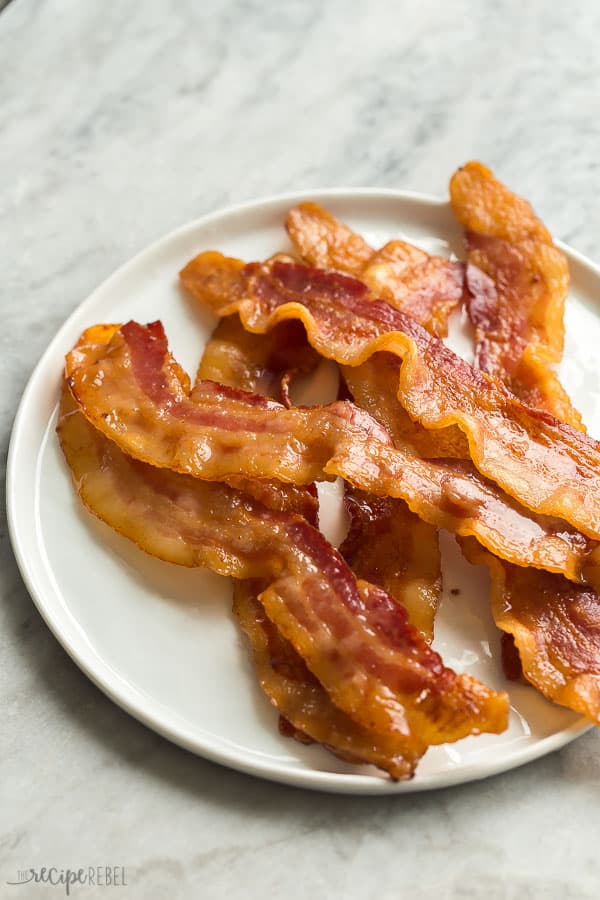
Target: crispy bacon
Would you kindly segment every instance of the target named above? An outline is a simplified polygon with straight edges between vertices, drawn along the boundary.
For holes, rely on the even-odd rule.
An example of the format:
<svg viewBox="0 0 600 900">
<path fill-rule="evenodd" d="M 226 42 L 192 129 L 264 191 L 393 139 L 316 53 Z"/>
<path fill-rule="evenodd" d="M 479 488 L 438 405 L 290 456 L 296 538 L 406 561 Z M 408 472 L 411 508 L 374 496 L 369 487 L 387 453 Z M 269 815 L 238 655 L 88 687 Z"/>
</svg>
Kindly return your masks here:
<svg viewBox="0 0 600 900">
<path fill-rule="evenodd" d="M 294 322 L 284 323 L 264 337 L 246 332 L 236 315 L 219 321 L 205 348 L 198 369 L 196 381 L 211 380 L 228 386 L 274 398 L 279 398 L 289 407 L 289 387 L 294 377 L 311 372 L 321 358 L 308 345 L 302 325 Z M 318 501 L 315 485 L 296 486 L 290 483 L 254 479 L 250 481 L 242 475 L 232 476 L 226 480 L 231 486 L 247 491 L 271 508 L 298 512 L 316 526 L 318 519 Z"/>
<path fill-rule="evenodd" d="M 106 347 L 122 326 L 119 324 L 97 324 L 84 330 L 77 343 L 65 358 L 64 377 L 69 378 L 78 367 L 97 361 L 106 351 Z M 186 381 L 182 372 L 182 384 Z"/>
<path fill-rule="evenodd" d="M 213 527 L 206 527 L 206 509 L 221 516 L 220 528 L 224 528 L 223 518 L 243 529 L 247 523 L 239 515 L 240 495 L 219 484 L 209 484 L 166 471 L 159 472 L 122 454 L 113 443 L 106 440 L 84 420 L 65 384 L 61 406 L 59 437 L 82 498 L 90 510 L 152 554 L 171 562 L 191 566 L 205 564 L 217 571 L 229 571 L 214 547 Z M 255 596 L 267 586 L 263 581 L 235 581 L 234 612 L 252 644 L 260 683 L 273 704 L 293 724 L 296 736 L 302 731 L 303 741 L 317 740 L 347 761 L 373 763 L 397 779 L 410 777 L 427 746 L 416 738 L 408 741 L 367 731 L 334 706 L 324 689 L 307 668 L 303 660 L 266 617 Z M 309 489 L 269 482 L 245 480 L 244 486 L 268 506 L 279 510 L 296 511 L 316 524 L 316 499 Z M 70 359 L 81 363 L 86 355 L 96 355 L 103 338 L 107 343 L 118 326 L 89 328 Z M 238 350 L 237 363 L 257 356 L 268 366 L 267 347 L 238 343 L 233 322 L 225 334 Z M 208 343 L 207 354 L 211 366 L 229 365 L 227 353 L 223 352 L 224 332 L 219 328 L 219 335 Z M 245 379 L 264 378 L 264 371 L 237 365 L 229 372 L 233 380 L 243 368 Z M 238 574 L 247 574 L 248 569 L 242 566 Z M 267 380 L 275 387 L 275 378 Z M 257 563 L 262 571 L 264 560 Z"/>
<path fill-rule="evenodd" d="M 317 741 L 345 760 L 353 762 L 370 762 L 383 768 L 396 778 L 410 776 L 426 745 L 419 748 L 416 740 L 399 747 L 398 741 L 363 729 L 334 705 L 321 685 L 289 642 L 284 639 L 267 617 L 256 597 L 268 586 L 261 581 L 243 582 L 236 581 L 234 587 L 234 612 L 251 643 L 258 677 L 264 691 L 280 714 L 280 730 L 304 743 Z M 299 323 L 284 323 L 265 336 L 246 333 L 237 316 L 222 320 L 205 348 L 198 375 L 234 387 L 275 397 L 283 393 L 289 406 L 288 386 L 292 375 L 311 371 L 319 357 L 308 343 L 302 327 Z M 395 552 L 390 560 L 382 559 L 384 573 L 393 564 L 397 570 L 408 553 L 410 559 L 405 566 L 409 570 L 385 587 L 402 591 L 402 598 L 412 605 L 408 614 L 424 617 L 417 600 L 434 607 L 434 583 L 424 565 L 416 566 L 423 555 L 423 549 L 415 546 L 414 535 L 407 529 L 401 534 L 396 523 L 395 532 L 398 540 L 393 548 Z M 404 507 L 408 516 L 415 518 L 422 532 L 427 527 Z M 296 326 L 293 332 L 282 330 L 289 324 Z M 359 576 L 367 578 L 362 570 Z"/>
<path fill-rule="evenodd" d="M 458 220 L 464 226 L 469 265 L 467 270 L 468 312 L 476 331 L 476 364 L 484 371 L 497 377 L 527 405 L 543 409 L 577 428 L 582 428 L 581 417 L 574 408 L 551 366 L 562 357 L 564 337 L 563 312 L 569 281 L 568 265 L 564 254 L 555 246 L 549 233 L 528 203 L 497 181 L 489 169 L 477 162 L 470 162 L 456 172 L 450 182 L 451 205 Z"/>
<path fill-rule="evenodd" d="M 429 642 L 433 639 L 434 621 L 441 598 L 442 581 L 438 529 L 415 514 L 404 501 L 367 493 L 345 481 L 345 503 L 350 519 L 350 531 L 340 550 L 358 576 L 381 586 L 404 604 L 408 611 L 410 620 Z M 414 425 L 396 399 L 396 387 L 398 380 L 397 358 L 380 352 L 355 369 L 344 368 L 345 387 L 361 407 L 374 416 L 392 435 L 395 445 L 412 453 L 419 437 L 429 434 L 418 425 Z M 352 378 L 359 369 L 362 377 Z"/>
<path fill-rule="evenodd" d="M 245 299 L 224 303 L 221 292 L 213 309 L 221 316 L 238 311 L 247 329 L 256 332 L 267 331 L 277 323 L 290 318 L 302 320 L 311 343 L 321 354 L 346 365 L 358 365 L 375 352 L 386 349 L 402 358 L 398 398 L 411 417 L 433 431 L 456 424 L 468 439 L 471 458 L 480 472 L 493 480 L 530 510 L 564 519 L 592 538 L 600 536 L 600 450 L 598 444 L 546 413 L 526 407 L 494 379 L 468 365 L 441 342 L 431 336 L 410 317 L 380 301 L 372 299 L 363 283 L 339 274 L 278 262 L 266 265 L 251 264 L 237 271 Z M 220 266 L 213 253 L 210 260 L 201 254 L 182 271 L 182 281 L 198 298 L 210 303 L 216 299 L 213 293 L 201 289 L 202 270 Z"/>
<path fill-rule="evenodd" d="M 91 426 L 83 416 L 65 384 L 59 413 L 58 436 L 81 500 L 92 513 L 151 555 L 168 562 L 189 567 L 205 566 L 220 574 L 243 578 L 259 578 L 267 569 L 276 570 L 275 536 L 272 549 L 265 533 L 261 541 L 261 515 L 265 532 L 272 524 L 276 533 L 279 498 L 263 492 L 258 484 L 259 500 L 219 483 L 206 482 L 143 464 L 121 452 L 116 445 Z M 273 498 L 275 509 L 271 513 L 263 503 Z M 253 544 L 248 537 L 257 529 Z M 228 537 L 226 541 L 220 538 L 221 532 Z M 252 483 L 247 480 L 246 487 L 252 489 Z"/>
<path fill-rule="evenodd" d="M 411 777 L 426 746 L 415 738 L 405 741 L 395 735 L 380 735 L 359 725 L 332 703 L 323 687 L 306 666 L 301 657 L 267 617 L 257 597 L 263 589 L 261 582 L 237 581 L 234 587 L 234 612 L 251 645 L 258 678 L 264 692 L 278 711 L 284 715 L 288 728 L 283 731 L 304 743 L 313 740 L 322 744 L 344 760 L 355 763 L 370 763 L 386 771 L 396 780 Z"/>
<path fill-rule="evenodd" d="M 239 473 L 232 473 L 226 482 L 231 486 L 241 491 L 245 491 L 271 509 L 294 511 L 303 516 L 315 525 L 318 519 L 318 502 L 314 485 L 298 487 L 291 483 L 251 479 Z M 92 326 L 84 331 L 73 350 L 67 355 L 65 365 L 65 377 L 68 378 L 80 366 L 97 362 L 100 357 L 106 353 L 106 346 L 121 327 L 117 324 Z M 189 394 L 190 388 L 189 378 L 183 369 L 173 359 L 172 366 L 174 377 L 178 382 L 184 394 Z M 63 403 L 68 402 L 65 396 Z M 165 476 L 166 481 L 171 476 Z"/>
<path fill-rule="evenodd" d="M 121 449 L 140 460 L 208 480 L 222 480 L 241 474 L 249 478 L 279 479 L 304 484 L 338 475 L 364 491 L 405 500 L 413 512 L 432 524 L 462 535 L 474 535 L 488 549 L 507 560 L 559 572 L 576 581 L 594 578 L 599 568 L 592 553 L 596 545 L 561 520 L 533 515 L 477 473 L 462 459 L 426 461 L 393 446 L 387 432 L 368 413 L 342 401 L 323 407 L 286 409 L 276 402 L 207 382 L 200 382 L 189 397 L 180 378 L 180 369 L 170 356 L 161 323 L 145 327 L 130 322 L 115 334 L 101 357 L 75 369 L 67 380 L 82 410 L 96 428 L 116 442 Z"/>
<path fill-rule="evenodd" d="M 525 676 L 537 689 L 554 702 L 566 706 L 591 718 L 596 724 L 600 724 L 600 605 L 598 594 L 592 589 L 575 585 L 560 576 L 549 573 L 507 565 L 491 557 L 490 569 L 495 572 L 492 582 L 492 603 L 496 624 L 514 637 Z"/>
<path fill-rule="evenodd" d="M 367 411 L 389 431 L 396 446 L 416 455 L 427 459 L 448 458 L 469 459 L 468 443 L 463 433 L 456 426 L 434 431 L 428 430 L 412 419 L 398 401 L 397 396 L 401 362 L 397 356 L 387 352 L 378 352 L 357 366 L 342 366 L 341 371 L 350 396 L 359 406 Z"/>
<path fill-rule="evenodd" d="M 324 208 L 313 202 L 304 202 L 291 209 L 286 219 L 286 228 L 299 254 L 311 265 L 323 268 L 334 268 L 359 277 L 375 252 L 361 235 L 356 233 L 338 220 Z"/>
<path fill-rule="evenodd" d="M 269 584 L 259 580 L 234 581 L 233 610 L 251 645 L 258 679 L 264 692 L 279 713 L 280 732 L 305 744 L 317 741 L 347 761 L 378 764 L 395 778 L 410 777 L 425 746 L 419 751 L 415 741 L 399 749 L 397 739 L 374 735 L 355 723 L 332 703 L 324 689 L 289 642 L 284 639 L 266 616 L 257 598 Z M 289 406 L 289 384 L 294 374 L 310 371 L 319 358 L 308 344 L 302 327 L 299 323 L 284 323 L 266 335 L 254 335 L 245 331 L 237 315 L 221 320 L 204 349 L 196 380 L 209 379 L 229 386 L 283 400 Z M 296 486 L 256 479 L 252 487 L 263 485 L 278 496 L 281 489 Z M 307 492 L 311 500 L 317 496 L 312 485 L 294 489 Z M 305 516 L 312 524 L 317 525 L 315 516 Z M 284 330 L 290 324 L 296 326 L 292 332 Z M 288 505 L 288 511 L 295 511 L 294 505 Z"/>
<path fill-rule="evenodd" d="M 316 204 L 302 204 L 290 211 L 287 222 L 290 235 L 300 253 L 311 264 L 335 268 L 350 275 L 356 274 L 373 292 L 411 315 L 432 333 L 447 334 L 447 317 L 462 297 L 464 274 L 462 264 L 429 255 L 415 246 L 399 240 L 391 241 L 378 251 L 373 250 L 346 226 Z M 434 618 L 440 601 L 441 571 L 437 529 L 412 513 L 403 501 L 376 497 L 354 489 L 346 482 L 346 503 L 351 519 L 351 531 L 341 550 L 356 572 L 402 599 L 409 612 L 409 617 L 428 641 L 432 640 Z M 468 455 L 466 441 L 458 429 L 454 429 L 453 440 L 431 440 L 430 433 L 412 421 L 398 402 L 399 359 L 390 354 L 376 354 L 360 366 L 343 370 L 351 395 L 390 431 L 396 444 L 410 451 L 416 449 L 419 455 L 443 456 Z M 463 453 L 456 453 L 457 437 Z"/>
<path fill-rule="evenodd" d="M 600 725 L 600 605 L 598 594 L 588 587 L 576 585 L 555 574 L 507 564 L 486 552 L 475 541 L 464 541 L 463 548 L 465 554 L 473 563 L 485 563 L 490 569 L 492 586 L 492 611 L 497 625 L 505 634 L 513 637 L 518 650 L 524 675 L 541 693 L 554 702 L 586 715 Z"/>
<path fill-rule="evenodd" d="M 446 742 L 450 733 L 456 738 L 478 732 L 482 727 L 495 733 L 503 730 L 506 723 L 506 697 L 495 694 L 468 677 L 444 668 L 440 660 L 409 623 L 406 611 L 380 588 L 362 581 L 358 584 L 340 556 L 330 549 L 321 534 L 299 519 L 289 534 L 295 545 L 302 548 L 309 562 L 305 574 L 284 577 L 261 594 L 260 599 L 270 619 L 292 644 L 327 691 L 333 702 L 360 724 L 380 734 L 417 735 L 428 744 Z M 318 585 L 324 574 L 329 587 L 327 592 Z M 342 597 L 343 603 L 332 602 L 332 588 L 335 598 Z"/>
<path fill-rule="evenodd" d="M 66 392 L 59 424 L 59 437 L 82 501 L 96 515 L 144 549 L 161 558 L 190 565 L 206 565 L 218 572 L 238 578 L 266 578 L 270 585 L 259 597 L 270 619 L 304 659 L 337 706 L 364 727 L 384 735 L 399 737 L 398 753 L 414 738 L 417 756 L 425 744 L 451 740 L 484 730 L 499 731 L 506 726 L 507 696 L 493 692 L 467 676 L 449 671 L 408 622 L 406 612 L 380 589 L 358 582 L 347 565 L 321 534 L 302 517 L 268 509 L 251 498 L 223 485 L 203 482 L 155 469 L 124 456 L 115 444 L 94 430 L 77 409 L 73 410 Z"/>
<path fill-rule="evenodd" d="M 252 334 L 243 328 L 237 315 L 221 319 L 205 349 L 197 374 L 197 381 L 209 380 L 242 390 L 281 400 L 289 406 L 289 386 L 294 377 L 310 373 L 316 366 L 320 357 L 308 344 L 302 324 L 292 321 L 284 322 L 265 335 Z"/>
<path fill-rule="evenodd" d="M 260 580 L 234 581 L 233 611 L 252 648 L 254 663 L 261 688 L 280 715 L 280 732 L 302 743 L 319 742 L 337 756 L 349 762 L 375 764 L 396 779 L 411 777 L 426 745 L 419 746 L 418 740 L 402 742 L 395 736 L 377 735 L 361 727 L 333 704 L 325 690 L 290 643 L 284 639 L 267 617 L 257 598 L 269 584 Z M 281 399 L 289 406 L 289 385 L 294 375 L 310 371 L 319 358 L 307 342 L 302 326 L 298 323 L 284 323 L 266 335 L 254 335 L 244 330 L 238 316 L 221 320 L 204 350 L 196 380 L 209 379 L 232 387 Z M 308 492 L 309 499 L 317 498 L 313 485 L 301 487 L 256 479 L 252 487 L 264 485 L 277 496 L 282 488 Z M 304 516 L 316 526 L 316 509 L 314 516 Z M 285 328 L 290 324 L 296 327 L 291 331 Z M 294 505 L 288 505 L 288 511 L 294 511 Z"/>
<path fill-rule="evenodd" d="M 404 604 L 408 611 L 410 620 L 428 641 L 433 639 L 434 621 L 441 598 L 441 564 L 438 529 L 415 514 L 404 501 L 367 493 L 345 481 L 345 503 L 350 519 L 350 531 L 340 550 L 358 576 L 381 586 Z M 361 407 L 374 416 L 392 435 L 395 445 L 412 453 L 420 436 L 430 434 L 411 421 L 396 399 L 398 377 L 397 358 L 380 352 L 355 369 L 344 368 L 345 387 Z M 363 377 L 352 378 L 358 370 Z"/>
<path fill-rule="evenodd" d="M 345 504 L 350 517 L 350 530 L 339 550 L 358 577 L 382 587 L 406 608 L 410 621 L 429 643 L 433 637 L 434 618 L 440 602 L 441 574 L 437 531 L 410 511 L 405 503 L 389 498 L 380 498 L 346 485 Z"/>
<path fill-rule="evenodd" d="M 443 257 L 431 256 L 423 250 L 403 241 L 395 240 L 385 245 L 373 255 L 359 277 L 370 289 L 373 295 L 386 301 L 394 307 L 412 316 L 432 334 L 442 337 L 448 334 L 448 317 L 462 300 L 464 288 L 464 264 Z"/>
<path fill-rule="evenodd" d="M 391 241 L 378 251 L 372 250 L 363 239 L 317 204 L 311 203 L 292 208 L 287 219 L 288 232 L 300 253 L 310 264 L 334 268 L 351 275 L 356 274 L 374 293 L 412 315 L 429 330 L 438 334 L 447 334 L 447 316 L 462 298 L 464 274 L 462 265 L 446 259 L 431 257 L 419 248 L 399 240 Z M 427 640 L 432 640 L 434 617 L 440 601 L 441 582 L 440 559 L 437 529 L 412 513 L 403 501 L 379 498 L 358 492 L 346 483 L 346 501 L 352 520 L 351 534 L 341 549 L 355 571 L 404 600 L 411 619 Z M 346 383 L 355 400 L 388 428 L 396 444 L 407 449 L 433 443 L 424 429 L 412 421 L 396 399 L 400 362 L 390 354 L 378 354 L 347 374 Z M 454 456 L 448 442 L 438 441 L 433 456 Z M 365 393 L 374 387 L 378 401 L 365 407 Z M 379 407 L 382 403 L 387 407 L 382 417 Z"/>
<path fill-rule="evenodd" d="M 379 554 L 369 567 L 375 583 L 381 584 L 394 596 L 403 601 L 408 601 L 409 611 L 418 628 L 430 641 L 433 633 L 433 619 L 439 600 L 440 581 L 439 560 L 436 567 L 437 536 L 435 532 L 430 536 L 429 546 L 425 543 L 426 533 L 431 527 L 422 522 L 400 502 L 387 501 L 386 508 L 388 520 L 394 507 L 395 524 L 386 541 L 389 556 Z M 247 340 L 238 318 L 223 321 L 225 328 L 219 328 L 209 343 L 199 369 L 199 374 L 223 375 L 224 382 L 235 383 L 239 380 L 246 385 L 253 388 L 265 382 L 276 392 L 276 371 L 285 369 L 285 357 L 281 358 L 274 340 L 260 346 L 261 338 L 253 335 Z M 302 497 L 301 488 L 261 479 L 249 486 L 246 478 L 231 475 L 227 482 L 242 489 L 251 489 L 254 497 L 259 489 L 262 499 L 269 492 L 268 505 L 273 506 L 276 498 L 283 496 L 276 508 L 283 509 L 291 491 L 296 491 L 300 496 L 294 498 L 294 508 L 299 510 L 299 503 L 303 503 L 302 510 L 314 514 L 311 504 L 315 502 L 313 496 Z M 314 360 L 311 353 L 304 359 L 301 354 L 302 335 L 295 333 L 287 336 L 296 355 L 295 368 L 307 369 Z M 105 332 L 99 331 L 95 340 L 101 340 L 104 333 L 109 339 L 115 331 L 112 327 Z M 365 579 L 367 566 L 363 549 L 360 573 Z M 94 331 L 86 334 L 85 346 L 94 343 Z M 72 358 L 81 362 L 82 349 L 76 348 Z M 366 532 L 366 522 L 363 518 L 362 531 Z M 372 508 L 381 512 L 381 504 Z M 277 366 L 280 358 L 284 361 Z"/>
<path fill-rule="evenodd" d="M 388 301 L 391 305 L 412 315 L 430 332 L 439 336 L 447 335 L 447 320 L 450 313 L 462 300 L 464 280 L 464 264 L 444 258 L 431 256 L 421 249 L 402 240 L 392 240 L 376 251 L 367 244 L 364 239 L 316 203 L 303 203 L 291 209 L 285 224 L 298 252 L 309 265 L 324 268 L 333 268 L 360 279 L 370 288 L 374 295 Z"/>
<path fill-rule="evenodd" d="M 563 316 L 568 280 L 566 258 L 552 243 L 551 237 L 528 204 L 497 182 L 489 170 L 477 163 L 470 163 L 454 175 L 450 185 L 451 197 L 457 217 L 466 226 L 469 257 L 468 283 L 470 292 L 469 313 L 477 332 L 477 364 L 503 381 L 519 398 L 552 413 L 576 427 L 582 427 L 579 416 L 549 364 L 558 362 L 562 355 L 564 330 Z M 600 724 L 600 597 L 592 589 L 575 586 L 558 575 L 512 566 L 472 547 L 470 553 L 483 558 L 490 570 L 492 585 L 492 607 L 497 624 L 503 631 L 503 665 L 511 678 L 521 670 L 527 679 L 549 698 L 588 716 Z"/>
<path fill-rule="evenodd" d="M 366 731 L 335 707 L 318 681 L 310 673 L 302 659 L 267 618 L 246 583 L 236 582 L 234 589 L 234 610 L 253 647 L 255 664 L 262 688 L 283 717 L 280 721 L 283 732 L 304 743 L 315 740 L 327 746 L 332 752 L 348 761 L 370 761 L 377 765 L 383 761 L 394 778 L 412 771 L 425 745 L 420 750 L 415 742 L 401 749 L 387 738 Z M 339 550 L 360 577 L 382 586 L 407 609 L 411 623 L 431 642 L 433 634 L 433 619 L 440 599 L 441 579 L 436 531 L 412 514 L 403 502 L 386 499 L 370 504 L 370 517 L 360 516 L 360 547 L 358 515 L 354 514 L 352 532 Z M 246 333 L 237 317 L 222 320 L 228 330 L 218 327 L 205 349 L 198 374 L 229 385 L 255 391 L 265 385 L 271 396 L 279 394 L 278 379 L 291 360 L 289 339 L 283 351 L 274 331 L 263 337 Z M 292 335 L 291 348 L 296 354 L 295 370 L 307 371 L 313 366 L 316 358 L 302 331 Z M 265 588 L 264 584 L 253 582 L 255 596 Z M 309 350 L 305 356 L 302 352 L 302 345 Z"/>
</svg>

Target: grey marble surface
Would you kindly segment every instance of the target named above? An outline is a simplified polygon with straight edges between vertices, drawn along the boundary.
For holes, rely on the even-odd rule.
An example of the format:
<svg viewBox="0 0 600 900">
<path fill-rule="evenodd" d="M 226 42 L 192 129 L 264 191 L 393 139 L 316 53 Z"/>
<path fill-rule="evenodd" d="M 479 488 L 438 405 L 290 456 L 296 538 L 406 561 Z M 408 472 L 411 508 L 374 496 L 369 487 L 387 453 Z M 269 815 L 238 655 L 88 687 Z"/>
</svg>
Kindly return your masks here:
<svg viewBox="0 0 600 900">
<path fill-rule="evenodd" d="M 344 184 L 400 187 L 442 194 L 452 168 L 469 158 L 482 158 L 512 187 L 528 195 L 556 235 L 600 260 L 600 55 L 600 7 L 592 0 L 554 9 L 543 0 L 486 0 L 471 2 L 373 0 L 350 13 L 348 2 L 229 0 L 127 3 L 74 0 L 13 0 L 0 15 L 0 257 L 2 465 L 15 410 L 29 373 L 60 323 L 101 280 L 139 249 L 178 224 L 228 203 L 288 189 Z M 440 898 L 595 898 L 600 895 L 597 838 L 600 821 L 600 736 L 592 732 L 550 757 L 482 783 L 421 795 L 368 799 L 313 794 L 254 780 L 195 758 L 148 731 L 112 704 L 80 673 L 46 628 L 18 576 L 3 519 L 0 525 L 0 680 L 2 723 L 0 730 L 0 897 L 61 897 L 61 888 L 7 886 L 21 867 L 125 865 L 128 887 L 111 889 L 116 896 L 155 898 L 288 897 L 436 900 Z M 74 889 L 74 896 L 112 896 L 108 888 Z"/>
</svg>

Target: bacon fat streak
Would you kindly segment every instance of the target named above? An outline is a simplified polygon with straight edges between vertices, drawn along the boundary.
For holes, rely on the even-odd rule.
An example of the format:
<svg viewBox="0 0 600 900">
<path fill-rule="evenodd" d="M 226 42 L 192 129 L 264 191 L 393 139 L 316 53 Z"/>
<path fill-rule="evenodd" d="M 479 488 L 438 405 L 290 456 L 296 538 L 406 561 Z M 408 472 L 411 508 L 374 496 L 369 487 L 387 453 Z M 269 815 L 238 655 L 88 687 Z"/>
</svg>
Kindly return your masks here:
<svg viewBox="0 0 600 900">
<path fill-rule="evenodd" d="M 94 514 L 152 554 L 166 560 L 191 565 L 206 565 L 220 574 L 241 578 L 268 578 L 269 586 L 259 597 L 271 621 L 306 662 L 336 705 L 359 725 L 378 735 L 398 738 L 398 755 L 402 755 L 409 740 L 414 753 L 419 756 L 428 744 L 448 741 L 485 730 L 500 731 L 506 726 L 507 703 L 505 694 L 496 694 L 474 680 L 445 668 L 439 657 L 408 622 L 406 612 L 382 590 L 357 580 L 338 552 L 302 517 L 272 509 L 226 486 L 177 475 L 134 461 L 89 425 L 65 391 L 59 426 L 61 443 L 83 502 Z"/>
<path fill-rule="evenodd" d="M 345 365 L 358 365 L 377 351 L 388 350 L 402 359 L 398 398 L 412 418 L 433 431 L 457 425 L 468 439 L 470 456 L 480 473 L 495 481 L 524 506 L 538 513 L 560 517 L 590 537 L 600 538 L 600 450 L 598 443 L 542 411 L 526 407 L 497 381 L 472 367 L 430 335 L 409 316 L 372 297 L 364 284 L 340 274 L 282 262 L 246 265 L 210 251 L 195 258 L 181 273 L 182 283 L 197 297 L 210 305 L 219 316 L 238 312 L 248 331 L 264 332 L 285 319 L 299 319 L 305 326 L 310 343 L 323 355 Z"/>
<path fill-rule="evenodd" d="M 160 322 L 146 327 L 130 322 L 115 333 L 108 345 L 72 371 L 68 382 L 79 406 L 94 426 L 118 444 L 122 450 L 140 460 L 208 480 L 226 480 L 241 473 L 248 478 L 276 479 L 300 485 L 339 475 L 361 490 L 405 500 L 413 511 L 432 524 L 465 536 L 473 535 L 491 552 L 514 562 L 560 572 L 573 580 L 594 579 L 598 570 L 592 551 L 597 545 L 559 520 L 532 515 L 480 476 L 474 478 L 468 463 L 459 460 L 435 461 L 435 465 L 393 446 L 387 431 L 367 413 L 344 401 L 322 407 L 287 409 L 273 401 L 207 382 L 197 383 L 190 397 L 180 368 L 168 353 L 166 338 Z"/>
</svg>

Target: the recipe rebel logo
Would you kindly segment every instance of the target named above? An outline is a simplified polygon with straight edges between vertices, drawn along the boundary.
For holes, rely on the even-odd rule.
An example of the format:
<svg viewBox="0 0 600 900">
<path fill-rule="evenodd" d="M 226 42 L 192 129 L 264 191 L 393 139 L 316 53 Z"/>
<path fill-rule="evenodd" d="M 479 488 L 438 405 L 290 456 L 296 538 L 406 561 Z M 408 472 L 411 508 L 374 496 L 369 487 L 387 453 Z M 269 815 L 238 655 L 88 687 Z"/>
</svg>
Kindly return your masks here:
<svg viewBox="0 0 600 900">
<path fill-rule="evenodd" d="M 66 896 L 70 896 L 72 888 L 80 886 L 90 886 L 111 888 L 128 886 L 126 870 L 124 866 L 90 866 L 73 869 L 69 868 L 52 867 L 18 869 L 16 880 L 10 880 L 6 882 L 7 885 L 16 886 L 39 884 L 49 885 L 63 888 Z M 28 892 L 27 897 L 32 896 Z"/>
</svg>

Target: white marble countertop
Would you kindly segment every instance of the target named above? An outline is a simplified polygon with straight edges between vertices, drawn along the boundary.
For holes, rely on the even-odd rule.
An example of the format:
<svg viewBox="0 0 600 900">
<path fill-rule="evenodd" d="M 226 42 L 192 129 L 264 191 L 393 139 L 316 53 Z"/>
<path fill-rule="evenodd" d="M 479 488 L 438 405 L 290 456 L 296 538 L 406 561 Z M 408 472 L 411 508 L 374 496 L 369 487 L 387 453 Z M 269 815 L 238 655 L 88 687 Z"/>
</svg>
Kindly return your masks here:
<svg viewBox="0 0 600 900">
<path fill-rule="evenodd" d="M 228 203 L 285 190 L 345 184 L 406 188 L 442 194 L 454 166 L 478 157 L 531 200 L 557 236 L 600 260 L 600 55 L 600 7 L 592 0 L 554 10 L 543 0 L 492 0 L 453 2 L 374 0 L 350 15 L 347 2 L 228 0 L 96 4 L 79 0 L 13 0 L 0 15 L 0 257 L 2 465 L 14 414 L 29 373 L 59 324 L 94 287 L 133 253 L 174 226 Z M 19 578 L 3 521 L 0 525 L 1 642 L 0 897 L 61 897 L 61 888 L 9 887 L 18 869 L 45 866 L 124 865 L 128 884 L 113 894 L 138 898 L 376 898 L 382 900 L 597 898 L 600 893 L 597 840 L 600 823 L 600 735 L 591 732 L 560 752 L 489 781 L 422 795 L 361 799 L 310 793 L 255 780 L 198 759 L 148 731 L 105 698 L 73 664 L 42 622 Z M 111 897 L 108 887 L 73 889 L 72 896 Z"/>
</svg>

